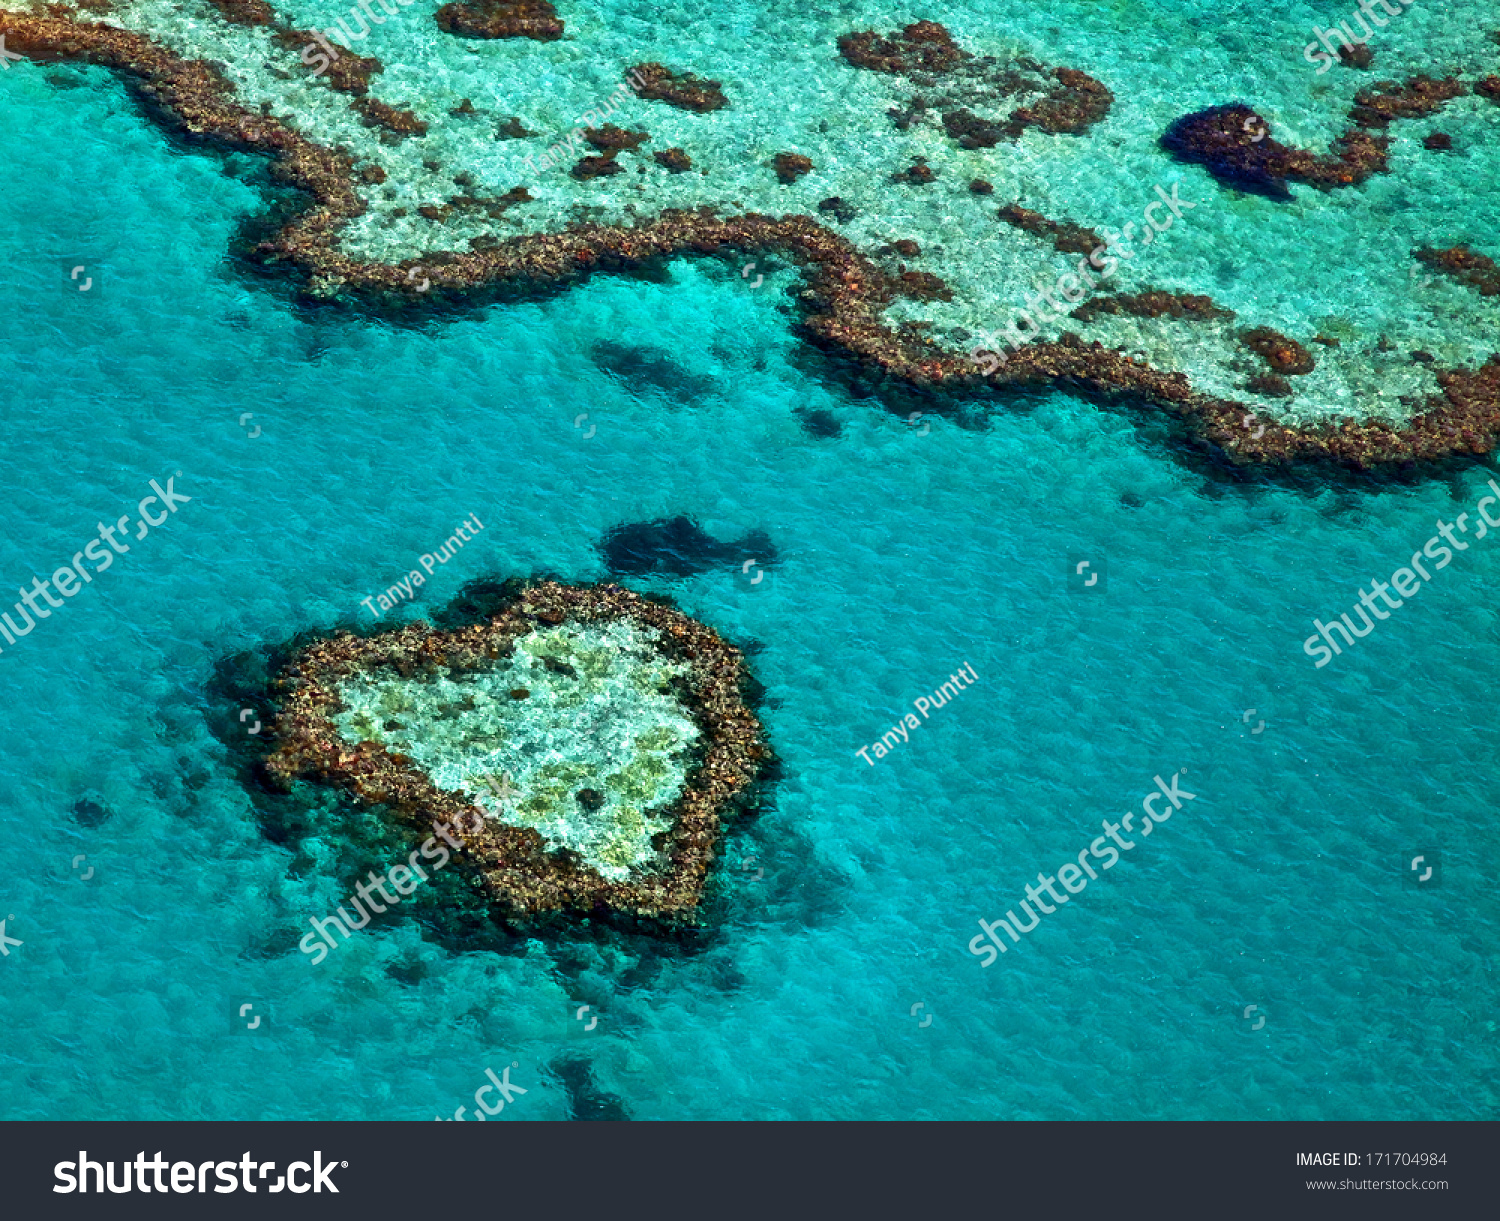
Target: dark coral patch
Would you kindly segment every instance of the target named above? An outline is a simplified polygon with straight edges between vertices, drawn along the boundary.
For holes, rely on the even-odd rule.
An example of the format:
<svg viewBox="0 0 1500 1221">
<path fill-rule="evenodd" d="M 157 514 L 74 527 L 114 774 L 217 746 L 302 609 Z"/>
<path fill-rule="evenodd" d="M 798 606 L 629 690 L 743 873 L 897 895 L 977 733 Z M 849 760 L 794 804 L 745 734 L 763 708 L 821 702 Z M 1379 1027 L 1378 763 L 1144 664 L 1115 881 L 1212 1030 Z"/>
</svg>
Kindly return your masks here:
<svg viewBox="0 0 1500 1221">
<path fill-rule="evenodd" d="M 799 409 L 796 410 L 803 428 L 810 436 L 821 439 L 832 439 L 840 437 L 842 433 L 842 426 L 836 417 L 826 409 Z"/>
<path fill-rule="evenodd" d="M 556 40 L 563 36 L 564 26 L 549 0 L 468 0 L 462 3 L 447 3 L 437 10 L 435 18 L 439 27 L 449 34 L 471 38 L 496 39 L 522 37 L 542 41 Z"/>
<path fill-rule="evenodd" d="M 337 58 L 332 58 L 322 75 L 332 89 L 360 97 L 368 92 L 370 77 L 384 71 L 381 61 L 374 56 L 361 57 L 325 35 L 318 35 L 337 52 Z M 298 51 L 310 46 L 314 47 L 318 45 L 313 33 L 294 29 L 277 30 L 272 41 L 285 50 Z"/>
<path fill-rule="evenodd" d="M 263 0 L 210 0 L 210 2 L 225 20 L 233 24 L 249 27 L 257 27 L 273 25 L 275 20 L 274 10 Z"/>
<path fill-rule="evenodd" d="M 893 287 L 899 294 L 921 301 L 951 301 L 953 297 L 952 292 L 941 278 L 931 273 L 916 271 L 903 271 L 895 279 Z"/>
<path fill-rule="evenodd" d="M 1175 320 L 1192 321 L 1211 321 L 1215 319 L 1234 317 L 1233 311 L 1216 305 L 1210 296 L 1194 294 L 1174 294 L 1159 290 L 1148 290 L 1134 294 L 1111 295 L 1103 294 L 1097 295 L 1073 311 L 1071 316 L 1081 321 L 1088 322 L 1101 315 L 1126 315 L 1145 318 L 1169 317 Z"/>
<path fill-rule="evenodd" d="M 917 73 L 942 74 L 969 56 L 954 41 L 945 27 L 935 22 L 923 20 L 908 25 L 900 31 L 884 37 L 873 31 L 847 33 L 837 40 L 840 55 L 856 67 L 883 73 L 906 75 Z"/>
<path fill-rule="evenodd" d="M 1049 68 L 1024 56 L 1003 64 L 990 57 L 976 57 L 959 46 L 941 24 L 921 20 L 887 36 L 868 31 L 845 34 L 837 41 L 842 57 L 857 68 L 906 77 L 921 88 L 941 87 L 940 95 L 912 97 L 905 108 L 890 111 L 898 129 L 904 131 L 939 112 L 944 132 L 965 149 L 988 148 L 1017 137 L 1030 125 L 1052 134 L 1079 134 L 1105 117 L 1114 101 L 1112 91 L 1086 73 L 1068 67 Z M 989 116 L 982 111 L 1011 98 L 1018 104 L 1005 116 Z"/>
<path fill-rule="evenodd" d="M 513 139 L 526 138 L 538 134 L 525 128 L 518 117 L 510 116 L 496 128 L 496 139 Z"/>
<path fill-rule="evenodd" d="M 659 150 L 653 153 L 653 159 L 671 173 L 680 173 L 688 171 L 693 167 L 691 159 L 682 148 L 672 148 L 664 150 Z"/>
<path fill-rule="evenodd" d="M 1237 103 L 1212 107 L 1176 119 L 1159 140 L 1163 148 L 1185 163 L 1203 165 L 1218 181 L 1233 188 L 1281 200 L 1291 200 L 1287 180 L 1301 182 L 1322 189 L 1353 185 L 1386 168 L 1388 140 L 1351 129 L 1334 141 L 1334 156 L 1319 157 L 1307 151 L 1283 145 L 1269 136 L 1269 123 L 1247 106 Z"/>
<path fill-rule="evenodd" d="M 1049 90 L 1039 101 L 1020 108 L 1013 115 L 1014 120 L 1025 125 L 1034 125 L 1051 134 L 1081 134 L 1106 116 L 1113 102 L 1113 93 L 1100 82 L 1078 70 L 1059 66 L 1052 72 L 1058 84 Z"/>
<path fill-rule="evenodd" d="M 581 181 L 621 173 L 624 169 L 616 159 L 617 153 L 612 151 L 602 155 L 582 157 L 570 170 L 571 176 Z"/>
<path fill-rule="evenodd" d="M 840 223 L 846 224 L 853 220 L 858 214 L 858 209 L 845 201 L 840 197 L 835 196 L 825 199 L 818 204 L 819 211 L 831 214 Z"/>
<path fill-rule="evenodd" d="M 912 185 L 928 185 L 934 182 L 938 174 L 930 168 L 925 158 L 917 157 L 905 170 L 899 171 L 892 175 L 892 181 Z"/>
<path fill-rule="evenodd" d="M 1340 63 L 1344 66 L 1356 69 L 1369 69 L 1374 63 L 1374 54 L 1366 44 L 1358 43 L 1351 46 L 1346 44 L 1339 47 L 1337 52 Z"/>
<path fill-rule="evenodd" d="M 800 154 L 783 152 L 776 155 L 773 161 L 773 167 L 779 181 L 786 186 L 813 170 L 813 162 L 807 157 Z"/>
<path fill-rule="evenodd" d="M 607 153 L 616 153 L 623 150 L 635 151 L 641 143 L 651 139 L 646 131 L 630 131 L 613 124 L 607 124 L 602 128 L 586 128 L 583 134 L 584 140 L 599 151 Z"/>
<path fill-rule="evenodd" d="M 1240 336 L 1242 344 L 1265 360 L 1274 373 L 1285 375 L 1303 375 L 1313 372 L 1316 363 L 1310 352 L 1294 340 L 1268 327 L 1257 327 L 1246 331 Z"/>
<path fill-rule="evenodd" d="M 379 127 L 397 136 L 425 136 L 429 126 L 413 112 L 400 109 L 372 97 L 362 96 L 351 103 L 351 108 L 360 114 L 363 123 L 370 127 Z"/>
<path fill-rule="evenodd" d="M 1476 290 L 1483 296 L 1500 296 L 1500 265 L 1487 256 L 1474 252 L 1463 244 L 1447 249 L 1420 248 L 1414 252 L 1416 257 L 1427 266 Z"/>
<path fill-rule="evenodd" d="M 1253 376 L 1247 382 L 1245 388 L 1253 393 L 1268 397 L 1291 397 L 1295 394 L 1292 385 L 1286 377 L 1274 373 Z"/>
<path fill-rule="evenodd" d="M 1386 127 L 1392 120 L 1422 117 L 1435 113 L 1449 101 L 1467 92 L 1462 83 L 1455 77 L 1439 79 L 1417 75 L 1402 83 L 1383 81 L 1357 92 L 1349 117 L 1363 127 Z"/>
<path fill-rule="evenodd" d="M 636 92 L 639 97 L 664 102 L 675 107 L 697 113 L 703 113 L 727 107 L 729 103 L 723 92 L 719 81 L 702 79 L 689 72 L 676 72 L 659 63 L 649 62 L 637 66 L 631 74 L 637 82 Z"/>
</svg>

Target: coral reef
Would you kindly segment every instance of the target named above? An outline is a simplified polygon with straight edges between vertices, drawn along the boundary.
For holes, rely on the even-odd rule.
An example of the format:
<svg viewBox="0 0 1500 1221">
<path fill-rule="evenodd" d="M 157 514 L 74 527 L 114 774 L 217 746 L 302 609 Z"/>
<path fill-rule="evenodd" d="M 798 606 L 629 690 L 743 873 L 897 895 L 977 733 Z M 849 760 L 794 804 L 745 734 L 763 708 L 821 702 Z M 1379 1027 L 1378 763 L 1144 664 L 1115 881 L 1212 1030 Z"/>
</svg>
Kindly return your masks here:
<svg viewBox="0 0 1500 1221">
<path fill-rule="evenodd" d="M 1284 375 L 1306 375 L 1314 370 L 1315 362 L 1310 353 L 1296 341 L 1268 327 L 1257 327 L 1246 331 L 1240 336 L 1242 344 L 1263 358 L 1273 373 Z"/>
<path fill-rule="evenodd" d="M 1438 80 L 1423 75 L 1408 79 L 1405 83 L 1385 81 L 1359 91 L 1350 112 L 1353 121 L 1364 127 L 1384 127 L 1396 119 L 1423 117 L 1437 112 L 1449 101 L 1465 93 L 1465 88 L 1457 78 L 1451 77 Z"/>
<path fill-rule="evenodd" d="M 588 144 L 603 153 L 616 153 L 623 150 L 635 151 L 640 144 L 651 139 L 646 131 L 630 131 L 613 124 L 607 124 L 601 128 L 585 128 L 583 138 Z"/>
<path fill-rule="evenodd" d="M 698 113 L 705 113 L 723 108 L 729 105 L 718 80 L 703 80 L 689 72 L 677 73 L 659 63 L 649 62 L 636 66 L 631 73 L 640 82 L 636 90 L 637 96 L 650 100 L 661 101 L 678 108 Z"/>
<path fill-rule="evenodd" d="M 564 22 L 557 17 L 554 7 L 548 0 L 467 0 L 467 2 L 444 4 L 435 14 L 436 23 L 445 33 L 478 39 L 528 38 L 540 41 L 549 41 L 561 38 L 564 33 Z"/>
<path fill-rule="evenodd" d="M 1068 222 L 1053 221 L 1042 214 L 1012 203 L 1001 208 L 997 215 L 1002 222 L 1029 233 L 1049 240 L 1057 252 L 1065 254 L 1088 254 L 1106 244 L 1105 239 L 1093 230 Z"/>
<path fill-rule="evenodd" d="M 377 126 L 397 136 L 426 135 L 429 126 L 411 111 L 402 110 L 369 96 L 355 98 L 350 107 L 360 114 L 363 122 L 368 126 Z"/>
<path fill-rule="evenodd" d="M 1290 201 L 1288 179 L 1326 190 L 1354 185 L 1387 168 L 1387 140 L 1351 128 L 1333 142 L 1334 155 L 1319 157 L 1308 151 L 1282 145 L 1270 136 L 1270 123 L 1242 103 L 1211 107 L 1176 119 L 1160 139 L 1161 146 L 1185 163 L 1203 165 L 1212 176 L 1228 187 Z"/>
<path fill-rule="evenodd" d="M 1133 294 L 1097 294 L 1073 311 L 1070 316 L 1086 323 L 1099 316 L 1120 314 L 1146 318 L 1170 317 L 1175 320 L 1198 321 L 1210 321 L 1216 318 L 1232 318 L 1234 312 L 1218 306 L 1207 295 L 1189 294 L 1174 294 L 1159 290 L 1148 290 Z"/>
<path fill-rule="evenodd" d="M 653 157 L 656 163 L 662 166 L 672 173 L 681 173 L 692 169 L 692 161 L 683 149 L 675 147 L 654 152 Z"/>
<path fill-rule="evenodd" d="M 754 557 L 762 567 L 773 567 L 777 558 L 777 551 L 763 530 L 752 530 L 737 541 L 722 542 L 708 534 L 695 522 L 683 515 L 674 518 L 624 524 L 611 528 L 599 548 L 611 572 L 620 575 L 640 576 L 659 573 L 688 577 L 720 566 L 737 567 L 746 557 Z"/>
<path fill-rule="evenodd" d="M 786 186 L 813 170 L 813 164 L 808 157 L 798 154 L 783 152 L 774 156 L 773 167 L 779 181 Z"/>
<path fill-rule="evenodd" d="M 301 192 L 300 208 L 280 216 L 280 227 L 253 247 L 254 261 L 293 270 L 311 298 L 350 297 L 381 305 L 450 301 L 483 285 L 568 285 L 592 274 L 651 267 L 679 254 L 778 256 L 802 270 L 799 334 L 808 342 L 865 366 L 868 375 L 925 396 L 968 396 L 986 388 L 1060 385 L 1097 402 L 1146 401 L 1191 423 L 1194 443 L 1239 463 L 1326 459 L 1357 468 L 1489 451 L 1500 434 L 1500 356 L 1476 368 L 1429 368 L 1441 392 L 1413 404 L 1414 414 L 1400 427 L 1375 421 L 1314 427 L 1243 428 L 1245 405 L 1196 391 L 1187 377 L 1075 337 L 1022 347 L 996 372 L 982 373 L 963 351 L 944 350 L 914 326 L 892 326 L 882 315 L 897 291 L 889 275 L 841 236 L 810 216 L 718 215 L 713 209 L 667 210 L 629 225 L 574 222 L 562 231 L 474 243 L 466 250 L 429 250 L 395 264 L 361 259 L 339 245 L 345 226 L 367 208 L 358 191 L 354 157 L 342 148 L 326 148 L 274 116 L 238 104 L 233 89 L 212 63 L 181 58 L 143 34 L 81 20 L 71 9 L 55 8 L 35 13 L 0 12 L 7 49 L 39 62 L 80 61 L 118 70 L 157 121 L 187 140 L 271 156 L 274 179 Z M 1346 185 L 1384 165 L 1384 138 L 1354 129 L 1334 143 L 1344 151 L 1325 160 L 1252 137 L 1244 123 L 1260 119 L 1247 107 L 1234 105 L 1187 117 L 1197 122 L 1202 160 L 1222 158 L 1233 175 L 1274 185 L 1278 171 L 1302 171 L 1319 186 Z M 895 45 L 895 60 L 949 62 L 942 39 L 923 35 Z M 1434 100 L 1430 89 L 1403 100 L 1382 92 L 1371 107 L 1398 116 Z M 663 81 L 692 90 L 707 85 L 646 64 Z M 1035 84 L 1040 67 L 1017 61 L 1016 73 Z M 839 218 L 843 202 L 829 199 L 822 210 Z M 419 298 L 413 270 L 430 293 Z"/>
<path fill-rule="evenodd" d="M 274 747 L 262 769 L 269 784 L 288 791 L 298 779 L 335 786 L 424 836 L 437 821 L 463 828 L 461 858 L 477 872 L 488 900 L 508 915 L 601 910 L 692 922 L 724 818 L 769 757 L 761 727 L 739 694 L 747 675 L 741 654 L 701 623 L 614 585 L 575 587 L 549 582 L 518 583 L 510 598 L 475 623 L 439 631 L 420 623 L 366 637 L 340 633 L 312 642 L 290 656 L 272 683 Z"/>
<path fill-rule="evenodd" d="M 208 0 L 227 22 L 248 27 L 267 26 L 275 24 L 275 16 L 271 7 L 263 0 Z"/>
<path fill-rule="evenodd" d="M 360 57 L 324 33 L 316 36 L 327 42 L 338 55 L 325 69 L 321 78 L 333 89 L 356 96 L 367 94 L 371 76 L 383 72 L 383 65 L 377 57 Z M 273 34 L 272 42 L 285 51 L 298 52 L 304 47 L 316 44 L 313 32 L 291 29 L 282 29 Z"/>
<path fill-rule="evenodd" d="M 924 19 L 883 37 L 872 31 L 848 33 L 838 39 L 839 54 L 856 68 L 904 77 L 921 88 L 941 87 L 940 95 L 913 95 L 905 109 L 890 111 L 897 127 L 903 132 L 937 112 L 944 132 L 965 149 L 988 148 L 1017 137 L 1030 125 L 1052 134 L 1079 134 L 1106 117 L 1114 96 L 1102 83 L 1075 68 L 1050 68 L 1024 56 L 1002 64 L 989 57 L 976 57 L 958 45 L 944 26 Z M 1004 117 L 988 118 L 973 109 L 1013 101 L 1017 103 Z"/>
<path fill-rule="evenodd" d="M 1500 296 L 1500 266 L 1487 256 L 1473 252 L 1466 246 L 1461 245 L 1443 250 L 1423 248 L 1414 251 L 1415 257 L 1427 266 L 1475 289 L 1483 296 Z"/>
</svg>

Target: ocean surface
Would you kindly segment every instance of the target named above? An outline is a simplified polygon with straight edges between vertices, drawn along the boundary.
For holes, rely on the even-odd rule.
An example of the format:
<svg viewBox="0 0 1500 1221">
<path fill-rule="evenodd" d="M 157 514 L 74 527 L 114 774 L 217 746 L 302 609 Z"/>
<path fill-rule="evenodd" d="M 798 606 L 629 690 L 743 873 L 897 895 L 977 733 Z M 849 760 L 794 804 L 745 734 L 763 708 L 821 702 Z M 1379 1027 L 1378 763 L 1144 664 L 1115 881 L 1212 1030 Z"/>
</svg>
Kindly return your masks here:
<svg viewBox="0 0 1500 1221">
<path fill-rule="evenodd" d="M 182 150 L 147 122 L 107 71 L 20 63 L 0 74 L 6 156 L 0 193 L 0 400 L 5 416 L 0 573 L 6 591 L 48 576 L 169 477 L 188 502 L 16 644 L 0 643 L 5 740 L 0 767 L 0 1119 L 427 1119 L 452 1116 L 493 1068 L 525 1088 L 499 1120 L 564 1120 L 604 1101 L 636 1119 L 1476 1119 L 1500 1114 L 1496 589 L 1500 535 L 1474 542 L 1368 636 L 1319 669 L 1302 641 L 1398 568 L 1500 477 L 1490 458 L 1397 477 L 1231 475 L 1191 457 L 1160 414 L 1104 410 L 1060 391 L 978 403 L 963 424 L 887 411 L 794 337 L 789 271 L 754 286 L 732 261 L 677 259 L 661 282 L 606 277 L 533 299 L 393 323 L 336 303 L 308 307 L 229 257 L 239 227 L 264 209 L 252 159 Z M 613 526 L 685 515 L 723 542 L 764 530 L 775 557 L 747 552 L 692 577 L 626 577 L 743 646 L 768 694 L 760 713 L 785 770 L 761 814 L 731 827 L 710 893 L 711 928 L 691 946 L 583 931 L 502 944 L 453 945 L 400 915 L 312 965 L 295 940 L 349 894 L 332 846 L 275 843 L 219 736 L 214 674 L 225 658 L 340 623 L 372 621 L 362 602 L 400 580 L 472 513 L 486 528 L 383 623 L 428 616 L 478 577 L 611 580 L 600 546 Z M 1346 19 L 1348 10 L 1122 1 L 1105 5 L 892 10 L 866 4 L 688 5 L 653 22 L 643 51 L 725 78 L 770 75 L 814 16 L 832 32 L 938 19 L 978 45 L 1002 29 L 1110 82 L 1130 145 L 1121 164 L 1074 165 L 1144 203 L 1154 183 L 1180 177 L 1206 200 L 1180 235 L 1200 259 L 1235 263 L 1222 292 L 1297 321 L 1338 314 L 1370 332 L 1436 325 L 1377 292 L 1405 263 L 1380 264 L 1364 292 L 1351 248 L 1392 251 L 1441 226 L 1494 255 L 1500 128 L 1469 98 L 1472 163 L 1425 187 L 1402 175 L 1319 199 L 1307 225 L 1152 152 L 1162 118 L 1289 82 L 1310 22 Z M 988 968 L 969 940 L 1175 773 L 1195 798 Z M 1410 10 L 1370 44 L 1393 63 L 1500 63 L 1480 5 Z M 979 679 L 872 765 L 859 755 L 965 663 Z M 1055 193 L 1082 192 L 1039 160 L 1024 170 Z M 640 5 L 607 35 L 626 43 L 656 9 Z M 1414 882 L 1416 855 L 1441 865 L 1435 884 Z M 603 20 L 560 7 L 581 38 Z M 401 20 L 435 31 L 421 4 Z"/>
</svg>

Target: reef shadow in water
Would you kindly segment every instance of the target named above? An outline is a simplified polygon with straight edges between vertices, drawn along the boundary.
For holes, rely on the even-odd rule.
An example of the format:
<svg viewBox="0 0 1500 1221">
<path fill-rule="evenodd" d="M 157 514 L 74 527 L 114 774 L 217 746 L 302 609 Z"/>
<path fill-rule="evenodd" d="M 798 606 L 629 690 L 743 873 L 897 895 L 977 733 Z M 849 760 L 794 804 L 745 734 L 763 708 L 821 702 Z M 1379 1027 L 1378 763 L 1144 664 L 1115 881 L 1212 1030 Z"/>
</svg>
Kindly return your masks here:
<svg viewBox="0 0 1500 1221">
<path fill-rule="evenodd" d="M 550 1072 L 557 1077 L 566 1092 L 568 1100 L 568 1119 L 576 1121 L 629 1121 L 631 1117 L 619 1096 L 601 1089 L 595 1078 L 591 1061 L 580 1055 L 566 1055 L 553 1060 L 548 1067 Z"/>
<path fill-rule="evenodd" d="M 605 372 L 619 378 L 635 394 L 655 394 L 663 396 L 676 405 L 719 394 L 718 385 L 714 379 L 693 373 L 674 360 L 664 351 L 648 346 L 632 346 L 603 340 L 592 345 L 591 356 L 595 364 Z"/>
<path fill-rule="evenodd" d="M 733 566 L 753 557 L 759 566 L 768 567 L 775 563 L 777 554 L 766 531 L 753 529 L 736 541 L 725 542 L 715 539 L 688 517 L 680 515 L 669 519 L 623 524 L 610 529 L 599 546 L 609 570 L 616 575 L 639 576 L 666 574 L 677 576 L 691 576 L 722 566 Z"/>
</svg>

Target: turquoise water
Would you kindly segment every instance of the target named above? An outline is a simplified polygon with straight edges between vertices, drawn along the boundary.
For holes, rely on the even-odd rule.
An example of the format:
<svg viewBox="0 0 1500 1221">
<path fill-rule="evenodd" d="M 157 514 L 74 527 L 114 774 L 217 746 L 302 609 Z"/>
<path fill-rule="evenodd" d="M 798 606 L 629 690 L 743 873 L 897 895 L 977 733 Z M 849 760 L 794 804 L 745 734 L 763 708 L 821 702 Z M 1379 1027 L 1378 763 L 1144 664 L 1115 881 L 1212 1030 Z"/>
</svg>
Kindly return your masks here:
<svg viewBox="0 0 1500 1221">
<path fill-rule="evenodd" d="M 0 915 L 14 944 L 0 961 L 0 1114 L 7 1118 L 433 1118 L 468 1102 L 489 1065 L 528 1089 L 503 1118 L 563 1119 L 570 1099 L 547 1064 L 580 1053 L 634 1118 L 1493 1118 L 1500 1098 L 1493 680 L 1500 539 L 1474 544 L 1363 642 L 1316 670 L 1301 641 L 1483 496 L 1488 464 L 1401 480 L 1232 480 L 1190 462 L 1156 415 L 1126 416 L 1049 392 L 963 428 L 933 416 L 914 425 L 846 392 L 791 334 L 784 276 L 753 290 L 732 263 L 677 261 L 663 283 L 603 279 L 547 298 L 399 328 L 334 307 L 302 310 L 227 261 L 229 241 L 261 197 L 221 159 L 173 150 L 102 71 L 57 70 L 87 87 L 61 88 L 25 64 L 0 76 L 8 158 L 0 208 L 7 487 L 0 565 L 9 589 L 48 575 L 168 476 L 192 501 L 0 658 L 8 731 L 0 769 Z M 393 584 L 471 513 L 486 527 L 386 621 L 430 615 L 472 578 L 545 572 L 580 581 L 608 578 L 598 546 L 611 526 L 686 513 L 721 540 L 764 529 L 778 553 L 757 584 L 733 562 L 688 579 L 627 578 L 746 646 L 769 695 L 761 716 L 786 769 L 770 808 L 729 835 L 710 934 L 693 952 L 636 939 L 566 935 L 458 948 L 402 915 L 312 966 L 294 941 L 350 893 L 328 843 L 304 852 L 272 841 L 208 721 L 215 664 L 230 654 L 369 615 L 360 602 Z M 1197 798 L 991 968 L 966 943 L 1155 786 L 1180 769 Z M 1111 48 L 1175 114 L 1224 97 L 1201 82 L 1233 38 L 1270 38 L 1250 5 L 1183 20 L 1163 4 L 1108 9 L 1140 38 L 1203 46 L 1210 63 L 1176 78 L 1124 45 Z M 966 662 L 980 679 L 871 767 L 858 754 Z M 1407 192 L 1392 217 L 1426 209 L 1477 227 L 1492 201 Z M 590 355 L 603 342 L 666 354 L 632 379 L 606 373 Z M 746 16 L 712 60 L 678 56 L 709 76 L 748 56 Z M 828 10 L 833 26 L 887 28 L 918 15 L 849 7 Z M 1057 63 L 1088 33 L 1060 7 L 1028 28 L 1059 27 Z M 1410 856 L 1441 852 L 1440 888 L 1407 884 Z M 1069 586 L 1078 557 L 1105 571 L 1102 591 Z M 839 437 L 812 436 L 802 419 L 821 409 L 842 425 Z M 1306 282 L 1308 309 L 1342 308 L 1327 283 Z M 70 812 L 83 799 L 112 812 L 95 827 Z M 253 1035 L 238 1032 L 245 1003 L 267 1019 Z"/>
</svg>

